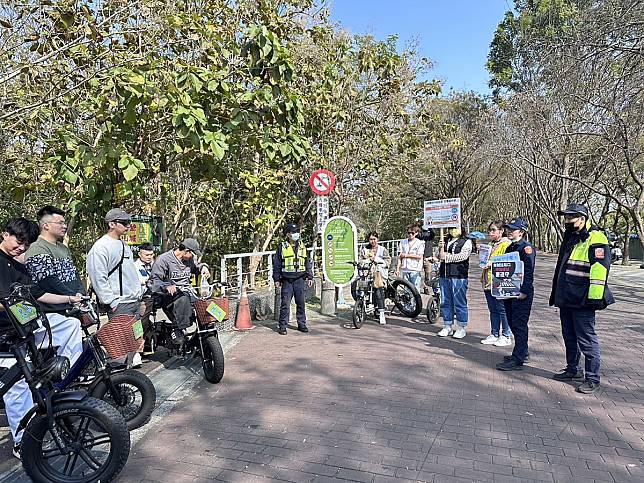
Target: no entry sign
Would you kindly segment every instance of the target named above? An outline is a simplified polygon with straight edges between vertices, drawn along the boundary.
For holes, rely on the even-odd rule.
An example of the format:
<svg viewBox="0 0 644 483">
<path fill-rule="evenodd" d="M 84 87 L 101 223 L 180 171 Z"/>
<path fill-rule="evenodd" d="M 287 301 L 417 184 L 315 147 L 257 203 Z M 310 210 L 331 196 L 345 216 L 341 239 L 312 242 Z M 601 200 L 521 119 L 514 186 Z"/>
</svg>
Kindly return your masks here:
<svg viewBox="0 0 644 483">
<path fill-rule="evenodd" d="M 333 190 L 335 183 L 335 177 L 331 171 L 324 169 L 320 169 L 313 172 L 310 177 L 309 182 L 311 188 L 314 193 L 321 196 L 327 195 Z"/>
</svg>

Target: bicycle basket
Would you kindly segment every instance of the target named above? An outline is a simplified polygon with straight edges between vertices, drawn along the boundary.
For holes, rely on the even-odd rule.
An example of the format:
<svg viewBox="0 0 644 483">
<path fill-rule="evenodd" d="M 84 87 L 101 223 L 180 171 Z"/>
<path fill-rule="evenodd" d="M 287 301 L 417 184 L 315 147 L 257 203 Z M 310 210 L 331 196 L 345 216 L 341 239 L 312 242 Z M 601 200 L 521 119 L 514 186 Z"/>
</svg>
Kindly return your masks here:
<svg viewBox="0 0 644 483">
<path fill-rule="evenodd" d="M 229 300 L 225 297 L 221 297 L 217 298 L 202 300 L 200 299 L 195 302 L 195 311 L 200 325 L 204 326 L 220 321 L 208 310 L 212 303 L 218 305 L 212 309 L 215 309 L 215 313 L 221 314 L 221 322 L 229 318 Z"/>
<path fill-rule="evenodd" d="M 131 352 L 137 352 L 142 350 L 144 342 L 141 321 L 130 315 L 116 315 L 98 330 L 96 334 L 99 340 L 106 350 L 111 358 L 119 358 Z"/>
</svg>

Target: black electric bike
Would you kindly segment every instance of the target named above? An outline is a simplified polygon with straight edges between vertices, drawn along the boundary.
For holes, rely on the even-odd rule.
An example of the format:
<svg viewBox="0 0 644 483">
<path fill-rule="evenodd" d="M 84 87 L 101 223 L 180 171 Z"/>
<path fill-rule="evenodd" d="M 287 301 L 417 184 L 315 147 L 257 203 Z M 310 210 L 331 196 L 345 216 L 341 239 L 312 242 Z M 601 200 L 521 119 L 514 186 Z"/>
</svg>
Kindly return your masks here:
<svg viewBox="0 0 644 483">
<path fill-rule="evenodd" d="M 353 323 L 356 328 L 361 327 L 366 315 L 375 314 L 376 304 L 374 293 L 372 270 L 380 263 L 372 260 L 363 260 L 356 262 L 349 262 L 357 268 L 357 278 L 351 283 L 351 295 L 356 302 L 353 309 Z M 388 299 L 393 301 L 394 305 L 404 316 L 412 318 L 418 316 L 422 310 L 422 298 L 415 286 L 407 280 L 396 277 L 389 277 L 384 280 L 385 301 Z"/>
<path fill-rule="evenodd" d="M 0 398 L 23 378 L 29 387 L 34 404 L 21 421 L 18 430 L 24 430 L 21 446 L 21 457 L 23 469 L 34 482 L 71 483 L 108 482 L 116 478 L 126 464 L 130 449 L 130 436 L 125 422 L 121 414 L 105 402 L 91 397 L 84 391 L 58 391 L 54 385 L 55 381 L 63 379 L 69 368 L 69 359 L 57 355 L 52 345 L 52 332 L 48 321 L 38 308 L 38 304 L 24 285 L 15 284 L 11 287 L 9 296 L 0 299 L 11 324 L 11 329 L 2 332 L 0 343 L 0 357 L 16 359 L 16 363 L 0 376 Z M 46 336 L 42 345 L 47 349 L 39 348 L 35 333 L 44 329 Z"/>
<path fill-rule="evenodd" d="M 90 327 L 100 328 L 100 320 L 93 303 L 88 300 L 68 312 L 69 316 L 78 318 L 81 322 L 81 327 L 85 335 L 83 346 L 84 350 L 70 369 L 68 375 L 61 381 L 55 384 L 57 389 L 83 388 L 93 397 L 104 400 L 114 407 L 123 415 L 129 430 L 139 428 L 148 422 L 156 403 L 156 391 L 152 382 L 144 373 L 128 368 L 127 363 L 121 363 L 111 360 L 100 343 L 95 333 L 90 333 Z"/>
<path fill-rule="evenodd" d="M 157 304 L 157 298 L 152 297 L 154 303 L 152 313 L 153 330 L 145 338 L 151 352 L 155 352 L 160 347 L 165 347 L 171 355 L 177 355 L 184 358 L 193 357 L 199 357 L 202 361 L 202 367 L 205 379 L 211 383 L 219 383 L 223 377 L 225 367 L 224 352 L 219 340 L 214 318 L 198 314 L 194 305 L 191 319 L 192 325 L 187 329 L 185 342 L 179 345 L 175 344 L 172 339 L 173 326 L 171 320 L 156 320 L 157 311 L 162 308 Z M 196 303 L 208 305 L 207 301 L 211 299 L 213 288 L 221 289 L 227 285 L 216 283 L 208 286 L 210 290 L 200 291 Z"/>
</svg>

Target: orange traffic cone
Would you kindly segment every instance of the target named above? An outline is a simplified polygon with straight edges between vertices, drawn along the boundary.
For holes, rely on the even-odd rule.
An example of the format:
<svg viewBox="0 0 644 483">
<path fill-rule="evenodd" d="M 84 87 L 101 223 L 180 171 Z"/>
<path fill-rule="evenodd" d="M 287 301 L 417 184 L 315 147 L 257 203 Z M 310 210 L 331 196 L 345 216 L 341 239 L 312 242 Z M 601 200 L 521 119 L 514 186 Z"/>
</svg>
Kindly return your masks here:
<svg viewBox="0 0 644 483">
<path fill-rule="evenodd" d="M 249 303 L 246 288 L 242 286 L 242 291 L 237 310 L 236 315 L 235 325 L 235 329 L 240 331 L 253 329 L 254 327 L 251 322 Z"/>
</svg>

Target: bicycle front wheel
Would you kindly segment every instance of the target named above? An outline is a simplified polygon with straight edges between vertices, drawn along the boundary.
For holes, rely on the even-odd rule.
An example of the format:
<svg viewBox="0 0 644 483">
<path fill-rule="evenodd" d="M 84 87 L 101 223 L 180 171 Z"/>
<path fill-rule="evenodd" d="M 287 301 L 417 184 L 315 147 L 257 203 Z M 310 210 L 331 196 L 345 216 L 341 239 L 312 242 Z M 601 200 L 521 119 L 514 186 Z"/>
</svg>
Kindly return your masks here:
<svg viewBox="0 0 644 483">
<path fill-rule="evenodd" d="M 81 401 L 58 403 L 53 408 L 54 425 L 64 446 L 62 448 L 51 433 L 46 415 L 39 415 L 33 418 L 25 430 L 22 442 L 22 462 L 24 470 L 31 479 L 36 482 L 71 483 L 108 482 L 114 480 L 126 464 L 130 450 L 130 437 L 125 421 L 120 413 L 106 402 L 89 397 Z"/>
<path fill-rule="evenodd" d="M 353 309 L 353 324 L 356 329 L 360 329 L 364 321 L 365 315 L 365 309 L 364 300 L 360 296 L 355 303 Z"/>
</svg>

